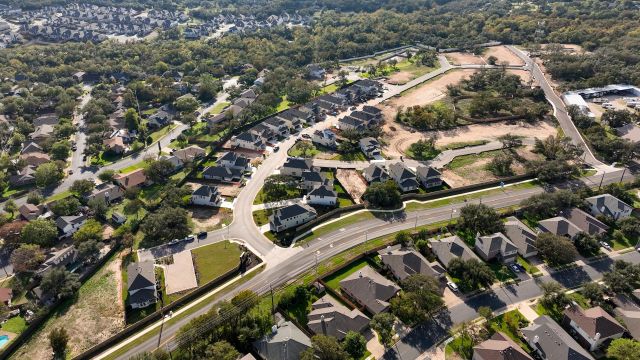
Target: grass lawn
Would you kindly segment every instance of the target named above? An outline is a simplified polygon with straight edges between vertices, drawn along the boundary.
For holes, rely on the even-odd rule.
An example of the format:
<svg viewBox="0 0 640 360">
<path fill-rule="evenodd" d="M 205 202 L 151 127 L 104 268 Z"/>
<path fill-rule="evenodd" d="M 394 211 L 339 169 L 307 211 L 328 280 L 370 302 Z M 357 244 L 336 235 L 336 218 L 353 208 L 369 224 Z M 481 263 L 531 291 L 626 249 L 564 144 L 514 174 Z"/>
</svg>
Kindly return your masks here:
<svg viewBox="0 0 640 360">
<path fill-rule="evenodd" d="M 437 149 L 433 148 L 432 151 L 424 151 L 420 153 L 416 153 L 412 148 L 412 146 L 410 146 L 405 152 L 406 156 L 412 159 L 423 161 L 431 160 L 439 155 L 441 151 Z"/>
<path fill-rule="evenodd" d="M 253 204 L 260 204 L 270 202 L 285 200 L 291 199 L 298 198 L 302 196 L 300 189 L 291 187 L 287 187 L 286 194 L 281 195 L 283 196 L 273 198 L 268 196 L 263 191 L 264 188 L 261 188 L 254 200 Z"/>
<path fill-rule="evenodd" d="M 335 182 L 334 184 L 334 188 L 338 195 L 338 201 L 339 207 L 344 207 L 349 206 L 354 204 L 354 202 L 346 191 L 343 187 L 339 182 Z"/>
<path fill-rule="evenodd" d="M 139 162 L 134 164 L 127 167 L 123 168 L 118 171 L 119 173 L 124 174 L 131 172 L 138 169 L 145 168 L 143 167 L 147 164 L 146 163 L 145 161 L 141 161 Z"/>
<path fill-rule="evenodd" d="M 150 109 L 144 110 L 141 112 L 143 116 L 144 115 L 149 116 L 154 114 L 160 109 L 156 108 L 152 108 Z"/>
<path fill-rule="evenodd" d="M 154 269 L 156 278 L 159 283 L 162 290 L 162 300 L 165 306 L 169 304 L 170 302 L 169 296 L 167 295 L 166 290 L 166 285 L 165 280 L 164 269 L 160 267 L 155 267 Z"/>
<path fill-rule="evenodd" d="M 494 273 L 498 282 L 503 282 L 508 280 L 517 278 L 517 276 L 504 264 L 500 262 L 496 261 L 492 261 L 487 263 L 488 265 Z"/>
<path fill-rule="evenodd" d="M 285 110 L 289 108 L 291 104 L 287 99 L 286 95 L 284 96 L 283 96 L 281 101 L 277 108 L 276 107 L 276 112 L 279 112 Z"/>
<path fill-rule="evenodd" d="M 440 150 L 453 150 L 474 146 L 480 146 L 489 143 L 489 141 L 487 140 L 477 140 L 475 141 L 461 142 L 457 142 L 451 143 L 442 147 L 440 147 Z"/>
<path fill-rule="evenodd" d="M 339 154 L 332 158 L 331 160 L 348 161 L 368 161 L 368 160 L 365 154 L 360 150 L 357 150 L 359 151 L 353 153 Z"/>
<path fill-rule="evenodd" d="M 143 207 L 138 210 L 137 214 L 125 214 L 124 209 L 125 205 L 128 200 L 125 200 L 111 206 L 108 210 L 106 214 L 106 219 L 111 219 L 113 213 L 116 212 L 123 214 L 127 216 L 127 224 L 132 222 L 143 218 L 147 214 L 147 210 Z"/>
<path fill-rule="evenodd" d="M 454 353 L 459 355 L 463 359 L 471 359 L 473 354 L 473 346 L 475 345 L 473 340 L 470 336 L 465 334 L 466 335 L 456 337 L 453 341 L 446 345 L 445 352 L 445 358 L 450 358 Z"/>
<path fill-rule="evenodd" d="M 376 266 L 372 261 L 367 258 L 362 258 L 361 260 L 355 261 L 329 276 L 328 276 L 323 279 L 328 287 L 336 291 L 340 287 L 339 282 L 360 269 L 368 265 Z"/>
<path fill-rule="evenodd" d="M 252 213 L 254 221 L 256 225 L 261 226 L 266 224 L 269 223 L 269 217 L 273 212 L 273 210 L 269 209 L 265 209 L 263 210 L 259 210 Z"/>
<path fill-rule="evenodd" d="M 210 114 L 214 114 L 215 115 L 219 114 L 227 107 L 232 104 L 229 102 L 219 102 L 221 103 L 217 103 L 209 112 Z"/>
<path fill-rule="evenodd" d="M 540 272 L 540 271 L 536 266 L 531 264 L 525 259 L 520 256 L 518 256 L 517 261 L 517 263 L 524 267 L 527 273 L 532 275 Z"/>
<path fill-rule="evenodd" d="M 139 193 L 139 198 L 147 204 L 161 200 L 159 197 L 159 194 L 163 187 L 163 185 L 159 184 L 153 184 L 155 185 L 148 186 L 141 188 L 140 192 Z"/>
<path fill-rule="evenodd" d="M 216 243 L 191 250 L 198 280 L 198 285 L 202 285 L 213 280 L 234 268 L 239 267 L 239 259 L 241 251 L 237 244 L 227 241 Z"/>
<path fill-rule="evenodd" d="M 312 303 L 318 300 L 318 296 L 310 289 L 308 298 L 306 302 L 298 301 L 292 304 L 290 304 L 285 308 L 283 309 L 287 315 L 296 320 L 300 324 L 307 324 L 308 320 L 307 315 L 312 309 L 311 308 Z M 296 287 L 289 287 L 286 291 L 293 293 Z"/>
<path fill-rule="evenodd" d="M 27 324 L 25 320 L 22 316 L 17 316 L 7 320 L 1 327 L 2 330 L 18 334 L 22 333 L 27 327 Z"/>
<path fill-rule="evenodd" d="M 328 94 L 337 91 L 338 87 L 338 86 L 337 82 L 333 82 L 335 83 L 326 86 L 320 89 L 320 95 Z"/>
<path fill-rule="evenodd" d="M 324 235 L 337 230 L 341 228 L 360 221 L 376 218 L 371 212 L 366 211 L 347 217 L 343 219 L 339 220 L 323 225 L 319 228 L 314 230 L 309 234 L 297 242 L 296 245 L 300 245 L 306 242 Z M 254 219 L 256 218 L 255 211 L 254 213 Z"/>
<path fill-rule="evenodd" d="M 103 166 L 111 164 L 118 160 L 122 158 L 122 154 L 116 154 L 112 152 L 102 152 L 96 157 L 91 157 L 91 165 L 99 166 Z"/>
<path fill-rule="evenodd" d="M 289 156 L 297 157 L 312 158 L 321 152 L 310 142 L 304 141 L 298 141 L 288 152 Z"/>
<path fill-rule="evenodd" d="M 163 137 L 167 134 L 173 129 L 175 128 L 175 124 L 171 124 L 169 125 L 164 127 L 150 134 L 151 137 L 154 143 L 155 142 L 159 140 L 159 139 Z"/>
<path fill-rule="evenodd" d="M 529 352 L 530 350 L 529 345 L 520 339 L 517 333 L 518 329 L 528 326 L 529 323 L 524 316 L 516 309 L 495 317 L 489 321 L 489 327 L 497 332 L 501 332 L 505 334 L 524 349 Z"/>
<path fill-rule="evenodd" d="M 459 168 L 470 165 L 482 159 L 487 159 L 492 158 L 504 152 L 501 150 L 495 150 L 493 151 L 489 151 L 478 154 L 467 155 L 459 156 L 453 159 L 446 167 L 451 170 L 459 169 Z"/>
<path fill-rule="evenodd" d="M 556 307 L 552 308 L 548 308 L 541 303 L 541 301 L 538 301 L 534 309 L 539 315 L 548 315 L 556 321 L 561 322 L 563 315 L 564 308 L 558 308 Z M 583 295 L 578 292 L 574 292 L 566 295 L 570 299 L 568 300 L 574 301 L 584 309 L 589 308 L 590 306 L 588 301 Z"/>
<path fill-rule="evenodd" d="M 73 195 L 72 194 L 70 191 L 64 191 L 62 192 L 61 192 L 54 194 L 46 199 L 45 200 L 44 202 L 47 203 L 60 200 Z"/>
</svg>

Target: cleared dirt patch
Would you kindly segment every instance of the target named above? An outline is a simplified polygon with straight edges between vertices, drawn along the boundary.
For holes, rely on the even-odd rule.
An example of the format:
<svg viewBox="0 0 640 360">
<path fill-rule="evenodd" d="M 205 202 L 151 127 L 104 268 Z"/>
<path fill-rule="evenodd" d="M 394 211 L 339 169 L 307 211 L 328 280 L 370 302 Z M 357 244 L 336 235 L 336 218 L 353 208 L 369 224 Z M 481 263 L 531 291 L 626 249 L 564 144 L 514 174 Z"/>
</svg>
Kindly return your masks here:
<svg viewBox="0 0 640 360">
<path fill-rule="evenodd" d="M 393 74 L 388 78 L 387 82 L 390 84 L 396 85 L 401 84 L 405 84 L 411 80 L 412 80 L 413 76 L 410 72 L 402 71 Z"/>
<path fill-rule="evenodd" d="M 458 84 L 463 79 L 467 78 L 472 74 L 478 71 L 474 69 L 463 69 L 450 71 L 445 74 L 423 84 L 415 88 L 402 93 L 399 97 L 395 97 L 384 103 L 395 108 L 429 104 L 437 100 L 444 98 L 446 94 L 446 86 L 452 84 Z"/>
<path fill-rule="evenodd" d="M 541 121 L 531 124 L 520 121 L 517 122 L 508 122 L 488 124 L 475 124 L 467 126 L 458 127 L 452 130 L 427 133 L 426 136 L 436 136 L 436 146 L 444 146 L 452 143 L 461 142 L 468 142 L 476 140 L 495 140 L 500 136 L 508 134 L 518 135 L 527 138 L 545 138 L 551 135 L 557 135 L 557 128 L 552 123 L 545 121 Z"/>
<path fill-rule="evenodd" d="M 445 54 L 445 56 L 450 63 L 454 65 L 468 65 L 472 64 L 477 65 L 484 65 L 486 64 L 485 60 L 481 57 L 472 53 L 462 52 L 453 52 Z"/>
<path fill-rule="evenodd" d="M 562 46 L 563 50 L 564 51 L 570 54 L 580 54 L 585 52 L 584 49 L 579 45 L 573 44 L 558 44 Z M 541 44 L 541 49 L 546 49 L 550 44 Z M 590 52 L 586 52 L 587 53 L 589 53 Z"/>
<path fill-rule="evenodd" d="M 51 359 L 51 350 L 49 346 L 48 334 L 54 327 L 64 327 L 70 338 L 68 344 L 68 356 L 75 356 L 93 346 L 107 339 L 124 328 L 124 309 L 120 292 L 121 288 L 120 283 L 122 277 L 120 267 L 121 261 L 120 257 L 115 257 L 84 284 L 79 291 L 76 298 L 69 306 L 64 306 L 52 316 L 42 328 L 25 344 L 14 354 L 13 358 L 20 359 Z"/>
<path fill-rule="evenodd" d="M 194 288 L 198 286 L 192 258 L 191 251 L 187 250 L 173 255 L 173 263 L 169 265 L 164 265 L 166 293 L 168 294 L 173 294 Z"/>
<path fill-rule="evenodd" d="M 361 198 L 363 194 L 366 190 L 367 186 L 366 182 L 358 172 L 354 170 L 344 169 L 337 169 L 336 178 L 340 183 L 348 194 L 349 194 L 356 204 L 361 203 Z"/>
<path fill-rule="evenodd" d="M 510 65 L 514 65 L 521 66 L 525 63 L 517 56 L 507 48 L 504 46 L 494 46 L 485 49 L 482 56 L 486 61 L 490 56 L 494 56 L 498 59 L 496 63 L 498 66 L 504 62 Z"/>
<path fill-rule="evenodd" d="M 232 212 L 230 209 L 222 208 L 193 207 L 188 210 L 191 214 L 194 225 L 194 232 L 211 231 L 221 227 L 222 224 L 228 224 L 232 218 Z"/>
</svg>

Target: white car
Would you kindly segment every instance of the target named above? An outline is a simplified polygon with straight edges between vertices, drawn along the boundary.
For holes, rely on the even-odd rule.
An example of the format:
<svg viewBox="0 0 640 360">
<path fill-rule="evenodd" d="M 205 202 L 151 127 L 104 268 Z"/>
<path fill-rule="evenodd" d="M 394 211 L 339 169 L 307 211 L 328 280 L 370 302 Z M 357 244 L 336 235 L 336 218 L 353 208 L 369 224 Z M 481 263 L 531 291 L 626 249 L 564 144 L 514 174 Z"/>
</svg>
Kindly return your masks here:
<svg viewBox="0 0 640 360">
<path fill-rule="evenodd" d="M 447 285 L 452 291 L 457 292 L 458 290 L 458 286 L 454 282 L 450 281 L 446 283 L 448 284 Z"/>
</svg>

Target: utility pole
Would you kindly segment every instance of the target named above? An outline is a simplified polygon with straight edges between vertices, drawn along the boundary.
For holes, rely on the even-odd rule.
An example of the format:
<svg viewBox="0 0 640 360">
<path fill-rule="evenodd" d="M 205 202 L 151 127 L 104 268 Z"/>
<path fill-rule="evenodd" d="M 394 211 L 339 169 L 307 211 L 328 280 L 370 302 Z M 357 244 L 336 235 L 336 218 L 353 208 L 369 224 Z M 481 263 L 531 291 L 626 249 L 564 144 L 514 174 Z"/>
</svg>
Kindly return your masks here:
<svg viewBox="0 0 640 360">
<path fill-rule="evenodd" d="M 623 170 L 620 180 L 620 183 L 622 183 L 623 179 L 627 169 L 628 168 L 624 167 Z"/>
<path fill-rule="evenodd" d="M 274 298 L 273 289 L 271 284 L 269 284 L 271 299 L 272 311 L 272 315 L 274 323 L 275 323 L 275 309 Z"/>
<path fill-rule="evenodd" d="M 603 183 L 606 172 L 603 172 L 603 174 L 599 185 L 599 189 L 600 191 Z"/>
<path fill-rule="evenodd" d="M 417 229 L 418 215 L 416 215 L 415 219 L 414 230 Z"/>
</svg>

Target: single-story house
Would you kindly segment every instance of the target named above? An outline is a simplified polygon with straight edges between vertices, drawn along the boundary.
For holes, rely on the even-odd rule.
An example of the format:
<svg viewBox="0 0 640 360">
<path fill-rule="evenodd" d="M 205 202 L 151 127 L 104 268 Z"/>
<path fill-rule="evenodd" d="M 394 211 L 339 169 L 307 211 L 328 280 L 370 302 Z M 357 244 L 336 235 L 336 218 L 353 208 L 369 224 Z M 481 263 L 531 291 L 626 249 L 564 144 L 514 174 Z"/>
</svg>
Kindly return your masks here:
<svg viewBox="0 0 640 360">
<path fill-rule="evenodd" d="M 401 290 L 394 282 L 389 280 L 377 272 L 371 267 L 367 265 L 347 277 L 339 283 L 341 291 L 347 295 L 357 303 L 367 309 L 370 313 L 375 314 L 387 311 L 390 305 L 389 301 Z"/>
<path fill-rule="evenodd" d="M 42 275 L 47 272 L 54 268 L 60 268 L 65 267 L 70 264 L 76 261 L 77 257 L 77 251 L 74 245 L 65 247 L 59 250 L 55 250 L 55 249 L 47 254 L 46 259 L 39 267 L 36 271 L 38 274 Z"/>
<path fill-rule="evenodd" d="M 114 181 L 119 185 L 125 189 L 128 189 L 134 187 L 138 187 L 146 185 L 148 182 L 147 178 L 145 174 L 144 169 L 137 169 L 125 174 L 118 174 L 114 177 Z"/>
<path fill-rule="evenodd" d="M 15 174 L 9 177 L 9 183 L 14 186 L 22 186 L 34 184 L 36 180 L 35 177 L 35 166 L 27 165 L 22 169 Z"/>
<path fill-rule="evenodd" d="M 125 152 L 126 151 L 126 147 L 124 143 L 123 138 L 119 137 L 116 137 L 118 136 L 103 140 L 103 144 L 105 147 L 105 151 L 111 152 L 115 154 L 121 154 Z"/>
<path fill-rule="evenodd" d="M 200 158 L 204 157 L 206 153 L 205 150 L 196 145 L 192 145 L 183 149 L 179 149 L 172 152 L 172 155 L 177 157 L 184 163 L 190 163 Z"/>
<path fill-rule="evenodd" d="M 340 341 L 346 336 L 347 332 L 352 331 L 360 333 L 368 327 L 370 319 L 357 309 L 350 310 L 331 296 L 327 294 L 312 304 L 312 310 L 307 316 L 308 321 L 307 326 L 312 332 L 316 334 L 334 337 Z"/>
<path fill-rule="evenodd" d="M 496 332 L 488 339 L 473 347 L 474 350 L 472 360 L 533 360 L 533 358 L 508 336 L 501 332 Z"/>
<path fill-rule="evenodd" d="M 259 340 L 253 343 L 254 350 L 262 360 L 292 360 L 300 358 L 300 354 L 312 346 L 310 338 L 292 323 L 288 321 L 282 321 L 272 327 L 271 332 Z"/>
<path fill-rule="evenodd" d="M 28 152 L 30 153 L 21 154 L 20 157 L 25 163 L 27 165 L 36 167 L 40 165 L 51 161 L 51 160 L 48 154 L 40 152 Z"/>
<path fill-rule="evenodd" d="M 522 334 L 530 346 L 542 360 L 594 360 L 587 350 L 581 346 L 558 324 L 546 314 L 535 319 L 532 324 L 525 328 L 521 329 Z"/>
<path fill-rule="evenodd" d="M 24 203 L 26 204 L 21 205 L 18 210 L 22 217 L 26 220 L 31 220 L 35 219 L 42 214 L 42 211 L 40 207 L 36 205 L 28 203 Z"/>
<path fill-rule="evenodd" d="M 616 317 L 622 320 L 630 335 L 632 337 L 636 340 L 640 340 L 640 308 L 628 295 L 616 295 L 613 300 L 616 306 L 614 310 Z"/>
</svg>

